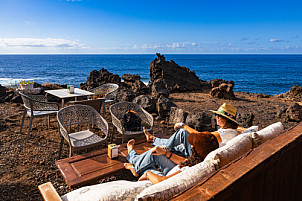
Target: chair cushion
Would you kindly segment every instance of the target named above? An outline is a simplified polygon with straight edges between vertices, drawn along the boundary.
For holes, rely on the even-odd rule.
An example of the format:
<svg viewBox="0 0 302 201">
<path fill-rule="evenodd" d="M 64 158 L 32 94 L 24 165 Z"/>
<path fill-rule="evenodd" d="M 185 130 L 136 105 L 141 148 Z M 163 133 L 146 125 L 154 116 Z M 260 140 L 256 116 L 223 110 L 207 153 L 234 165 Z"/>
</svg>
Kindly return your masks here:
<svg viewBox="0 0 302 201">
<path fill-rule="evenodd" d="M 81 131 L 69 134 L 70 140 L 73 147 L 80 147 L 87 146 L 99 143 L 103 141 L 105 139 L 103 139 L 97 135 L 92 132 L 88 130 L 84 130 L 86 131 Z"/>
<path fill-rule="evenodd" d="M 247 134 L 242 134 L 237 136 L 229 141 L 224 146 L 217 149 L 209 153 L 205 159 L 205 161 L 210 161 L 208 162 L 212 163 L 215 161 L 217 161 L 220 168 L 237 158 L 248 152 L 252 147 L 252 140 L 251 133 L 245 133 Z"/>
<path fill-rule="evenodd" d="M 215 171 L 215 165 L 207 162 L 202 162 L 186 169 L 184 171 L 161 182 L 151 186 L 147 188 L 141 192 L 137 195 L 136 200 L 168 200 L 170 199 L 176 194 L 184 191 L 195 185 L 211 173 Z"/>
<path fill-rule="evenodd" d="M 261 130 L 254 133 L 252 133 L 253 144 L 253 148 L 257 147 L 268 140 L 269 140 L 279 135 L 284 132 L 284 128 L 281 122 L 277 122 L 277 123 L 272 124 L 268 126 Z"/>
<path fill-rule="evenodd" d="M 258 126 L 252 126 L 248 128 L 241 132 L 241 134 L 248 133 L 257 132 L 258 130 Z"/>
<path fill-rule="evenodd" d="M 118 180 L 120 181 L 114 181 L 95 185 L 83 187 L 76 190 L 74 190 L 66 194 L 61 197 L 63 201 L 93 201 L 114 200 L 134 200 L 135 197 L 144 189 L 152 185 L 153 184 L 149 181 L 132 182 L 130 181 Z"/>
<path fill-rule="evenodd" d="M 40 116 L 49 115 L 53 114 L 53 115 L 57 114 L 58 111 L 33 111 L 33 116 Z M 29 116 L 31 116 L 31 112 L 29 109 L 27 112 L 28 117 Z"/>
<path fill-rule="evenodd" d="M 105 104 L 110 103 L 116 102 L 114 101 L 116 100 L 107 99 L 106 101 L 105 99 Z"/>
</svg>

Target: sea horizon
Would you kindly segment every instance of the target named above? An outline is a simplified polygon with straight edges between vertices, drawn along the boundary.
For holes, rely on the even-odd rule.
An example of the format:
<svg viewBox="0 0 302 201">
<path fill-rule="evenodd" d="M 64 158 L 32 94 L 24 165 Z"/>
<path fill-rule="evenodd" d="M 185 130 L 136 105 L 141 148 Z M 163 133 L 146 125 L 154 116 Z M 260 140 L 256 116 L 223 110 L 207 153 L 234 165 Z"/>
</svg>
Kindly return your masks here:
<svg viewBox="0 0 302 201">
<path fill-rule="evenodd" d="M 206 81 L 215 79 L 232 80 L 235 82 L 234 91 L 239 92 L 262 93 L 271 95 L 285 93 L 294 85 L 302 85 L 302 79 L 300 75 L 302 74 L 302 54 L 163 54 L 168 62 L 172 60 L 180 66 L 184 66 L 195 72 L 199 79 Z M 85 83 L 91 71 L 103 68 L 107 69 L 111 73 L 118 74 L 121 78 L 123 74 L 135 74 L 140 75 L 141 81 L 147 84 L 150 80 L 149 73 L 151 61 L 158 57 L 154 54 L 0 54 L 0 84 L 4 86 L 14 85 L 22 80 L 26 79 L 41 84 L 48 82 L 58 84 L 72 84 L 79 88 L 80 83 Z"/>
</svg>

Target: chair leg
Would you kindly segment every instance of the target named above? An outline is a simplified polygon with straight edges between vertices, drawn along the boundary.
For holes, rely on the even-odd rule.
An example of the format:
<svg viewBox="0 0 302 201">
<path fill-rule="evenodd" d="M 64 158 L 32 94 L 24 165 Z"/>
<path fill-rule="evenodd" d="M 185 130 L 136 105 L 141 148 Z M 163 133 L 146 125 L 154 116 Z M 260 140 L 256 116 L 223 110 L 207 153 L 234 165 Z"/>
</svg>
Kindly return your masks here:
<svg viewBox="0 0 302 201">
<path fill-rule="evenodd" d="M 103 104 L 103 118 L 105 118 L 105 101 Z"/>
<path fill-rule="evenodd" d="M 64 140 L 64 138 L 65 137 L 61 136 L 61 139 L 59 151 L 59 159 L 60 159 L 62 151 L 63 144 Z"/>
<path fill-rule="evenodd" d="M 28 131 L 26 142 L 27 140 L 27 143 L 30 135 L 30 131 L 32 126 L 32 123 L 34 118 L 35 117 L 31 116 L 30 119 Z"/>
<path fill-rule="evenodd" d="M 24 123 L 25 116 L 27 112 L 25 108 L 21 122 L 20 131 L 21 134 L 22 132 L 22 130 Z"/>
<path fill-rule="evenodd" d="M 47 115 L 47 119 L 48 129 L 50 129 L 50 115 Z"/>
<path fill-rule="evenodd" d="M 112 133 L 110 141 L 110 145 L 111 144 L 113 143 L 113 139 L 115 131 L 115 126 L 113 126 Z"/>
<path fill-rule="evenodd" d="M 70 146 L 69 156 L 70 158 L 73 154 L 73 151 L 72 146 Z"/>
</svg>

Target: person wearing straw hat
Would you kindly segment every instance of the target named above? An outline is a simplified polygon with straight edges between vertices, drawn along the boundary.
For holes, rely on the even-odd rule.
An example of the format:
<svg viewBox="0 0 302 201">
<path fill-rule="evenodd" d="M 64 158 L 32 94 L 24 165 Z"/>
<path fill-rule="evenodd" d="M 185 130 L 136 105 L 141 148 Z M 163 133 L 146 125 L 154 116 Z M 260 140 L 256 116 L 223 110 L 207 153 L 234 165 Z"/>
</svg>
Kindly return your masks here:
<svg viewBox="0 0 302 201">
<path fill-rule="evenodd" d="M 188 126 L 183 123 L 176 123 L 174 127 L 176 131 L 169 139 L 164 139 L 158 138 L 152 135 L 144 129 L 145 136 L 148 142 L 153 142 L 154 147 L 152 148 L 153 152 L 148 154 L 145 153 L 141 155 L 136 154 L 135 150 L 133 148 L 135 142 L 134 140 L 130 140 L 127 145 L 129 153 L 126 159 L 131 163 L 125 163 L 125 168 L 131 170 L 134 176 L 138 176 L 138 173 L 142 172 L 147 166 L 148 168 L 152 157 L 148 155 L 155 155 L 159 153 L 164 153 L 164 156 L 171 160 L 175 165 L 184 160 L 192 155 L 191 146 L 189 141 L 189 137 L 193 135 L 198 135 L 205 132 L 200 132 Z M 238 135 L 237 128 L 239 123 L 235 120 L 236 112 L 236 108 L 228 104 L 224 103 L 217 111 L 210 110 L 216 115 L 217 123 L 221 128 L 217 131 L 211 133 L 209 132 L 206 133 L 214 135 L 219 143 L 219 146 L 223 146 L 229 140 Z M 169 155 L 166 153 L 172 153 Z"/>
<path fill-rule="evenodd" d="M 221 146 L 222 146 L 228 141 L 238 135 L 238 133 L 237 129 L 239 124 L 236 120 L 236 112 L 237 112 L 236 108 L 231 105 L 224 103 L 217 111 L 209 110 L 212 112 L 217 115 L 216 116 L 217 123 L 220 127 L 221 128 L 217 130 L 219 131 L 212 132 L 216 137 Z"/>
<path fill-rule="evenodd" d="M 221 127 L 217 131 L 211 132 L 217 139 L 221 147 L 228 141 L 239 134 L 237 130 L 239 123 L 235 120 L 237 111 L 235 107 L 229 104 L 223 103 L 217 111 L 209 110 L 213 112 L 216 116 L 217 125 Z M 153 146 L 161 146 L 165 145 L 172 149 L 174 148 L 170 146 L 176 146 L 180 143 L 185 143 L 185 149 L 178 149 L 176 150 L 182 152 L 181 155 L 189 156 L 190 154 L 189 152 L 190 146 L 187 142 L 187 139 L 190 133 L 201 133 L 194 129 L 183 123 L 177 123 L 173 126 L 176 132 L 168 139 L 161 139 L 156 137 L 152 135 L 148 132 L 144 130 L 145 135 L 148 142 L 153 142 Z"/>
</svg>

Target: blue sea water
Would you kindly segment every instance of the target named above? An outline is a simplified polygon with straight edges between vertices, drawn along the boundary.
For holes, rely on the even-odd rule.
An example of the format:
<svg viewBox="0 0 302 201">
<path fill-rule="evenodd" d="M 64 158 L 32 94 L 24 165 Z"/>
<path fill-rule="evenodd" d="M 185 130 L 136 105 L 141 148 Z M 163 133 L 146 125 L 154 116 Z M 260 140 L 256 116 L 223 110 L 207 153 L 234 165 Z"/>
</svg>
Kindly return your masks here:
<svg viewBox="0 0 302 201">
<path fill-rule="evenodd" d="M 235 83 L 234 91 L 269 94 L 271 95 L 285 93 L 294 85 L 302 85 L 302 55 L 215 55 L 211 54 L 207 55 L 203 54 L 198 55 L 194 54 L 168 54 L 164 55 L 167 61 L 173 60 L 181 66 L 184 66 L 194 71 L 199 78 L 205 81 L 214 79 L 233 80 Z M 150 62 L 156 58 L 156 55 L 151 54 L 137 55 L 124 54 L 122 55 L 0 55 L 0 84 L 7 86 L 17 83 L 21 80 L 27 79 L 41 84 L 47 82 L 62 84 L 72 84 L 79 88 L 80 83 L 84 83 L 92 70 L 99 70 L 103 67 L 112 73 L 117 74 L 121 77 L 124 74 L 137 74 L 141 76 L 141 80 L 147 84 L 150 79 L 149 74 L 150 66 Z"/>
</svg>

